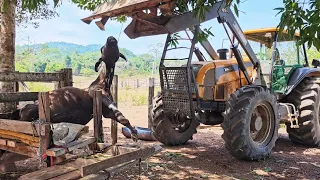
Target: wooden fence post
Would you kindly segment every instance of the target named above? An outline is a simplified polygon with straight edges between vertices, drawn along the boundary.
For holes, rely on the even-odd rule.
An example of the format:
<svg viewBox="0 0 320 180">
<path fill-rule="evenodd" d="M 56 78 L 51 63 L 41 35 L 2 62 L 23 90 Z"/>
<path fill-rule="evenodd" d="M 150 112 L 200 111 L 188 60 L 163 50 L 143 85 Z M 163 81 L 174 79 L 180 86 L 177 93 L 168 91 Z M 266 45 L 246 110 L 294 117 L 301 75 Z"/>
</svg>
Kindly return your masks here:
<svg viewBox="0 0 320 180">
<path fill-rule="evenodd" d="M 72 69 L 70 68 L 65 68 L 64 70 L 63 68 L 63 72 L 65 77 L 64 81 L 63 85 L 64 83 L 64 87 L 69 86 L 73 86 L 73 85 Z"/>
<path fill-rule="evenodd" d="M 54 89 L 56 90 L 57 89 L 61 89 L 59 88 L 63 87 L 63 86 L 62 82 L 64 81 L 57 81 L 55 82 L 54 83 Z M 61 73 L 63 73 L 63 69 L 62 69 L 56 72 L 63 74 Z"/>
<path fill-rule="evenodd" d="M 63 74 L 64 79 L 60 81 L 55 82 L 54 85 L 54 89 L 57 89 L 68 86 L 73 86 L 73 85 L 72 69 L 70 68 L 63 68 L 65 69 L 61 69 L 60 71 L 57 71 L 62 74 Z"/>
<path fill-rule="evenodd" d="M 19 82 L 17 81 L 16 83 L 15 81 L 14 92 L 17 92 L 15 93 L 19 92 Z M 16 102 L 16 106 L 20 105 L 19 104 L 19 102 Z M 20 71 L 15 71 L 18 72 Z"/>
<path fill-rule="evenodd" d="M 94 125 L 94 136 L 96 139 L 96 143 L 103 143 L 104 141 L 103 131 L 102 120 L 102 98 L 101 100 L 102 95 L 102 91 L 95 91 L 94 94 L 93 103 L 93 107 Z"/>
<path fill-rule="evenodd" d="M 112 87 L 112 93 L 113 101 L 115 102 L 115 106 L 118 107 L 118 75 L 114 75 L 114 77 Z M 117 125 L 118 125 L 116 120 L 112 119 L 111 122 L 111 131 L 112 145 L 116 144 L 117 142 L 118 133 L 118 129 Z"/>
<path fill-rule="evenodd" d="M 42 129 L 44 126 L 45 130 L 45 135 L 42 136 L 41 133 L 39 138 L 41 138 L 42 150 L 41 154 L 44 154 L 49 147 L 50 145 L 51 134 L 50 131 L 50 124 L 51 120 L 50 111 L 49 92 L 39 92 L 38 96 L 39 106 L 38 104 L 39 112 L 39 119 L 44 121 L 44 125 L 42 125 Z"/>
<path fill-rule="evenodd" d="M 149 88 L 148 103 L 148 128 L 151 129 L 152 123 L 151 124 L 152 120 L 152 114 L 151 116 L 153 106 L 153 102 L 152 102 L 154 95 L 154 78 L 149 78 Z"/>
</svg>

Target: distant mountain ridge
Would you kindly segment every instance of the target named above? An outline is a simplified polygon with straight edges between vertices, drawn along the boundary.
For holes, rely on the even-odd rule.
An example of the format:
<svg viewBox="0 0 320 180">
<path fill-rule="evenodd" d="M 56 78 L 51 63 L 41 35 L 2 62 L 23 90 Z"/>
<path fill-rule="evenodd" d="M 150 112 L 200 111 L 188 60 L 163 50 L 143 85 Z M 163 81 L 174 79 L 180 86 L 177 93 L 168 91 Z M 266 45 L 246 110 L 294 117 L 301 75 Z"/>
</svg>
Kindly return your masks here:
<svg viewBox="0 0 320 180">
<path fill-rule="evenodd" d="M 33 50 L 41 49 L 39 48 L 43 45 L 47 45 L 50 49 L 51 48 L 59 49 L 63 55 L 70 55 L 75 51 L 79 53 L 79 54 L 83 54 L 89 52 L 95 52 L 100 51 L 100 48 L 104 45 L 97 44 L 81 45 L 72 43 L 62 42 L 47 42 L 47 43 L 28 45 L 17 45 L 17 51 L 22 50 L 26 48 L 35 49 Z M 127 56 L 134 57 L 136 56 L 133 52 L 127 49 L 123 48 L 120 47 L 120 51 L 125 51 L 125 53 Z"/>
</svg>

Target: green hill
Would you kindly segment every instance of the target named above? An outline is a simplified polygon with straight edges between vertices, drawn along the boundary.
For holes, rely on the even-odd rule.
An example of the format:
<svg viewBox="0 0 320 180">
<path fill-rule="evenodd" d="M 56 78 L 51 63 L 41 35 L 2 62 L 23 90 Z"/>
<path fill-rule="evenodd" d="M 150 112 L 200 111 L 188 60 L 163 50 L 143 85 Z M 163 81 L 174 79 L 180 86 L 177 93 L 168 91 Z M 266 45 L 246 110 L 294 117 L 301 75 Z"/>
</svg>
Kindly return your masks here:
<svg viewBox="0 0 320 180">
<path fill-rule="evenodd" d="M 42 44 L 28 45 L 16 46 L 16 50 L 18 53 L 21 52 L 26 49 L 31 49 L 38 52 L 41 50 L 41 47 L 46 46 L 49 48 L 55 49 L 59 50 L 61 54 L 65 56 L 68 55 L 70 56 L 73 52 L 78 52 L 76 53 L 82 54 L 90 52 L 95 52 L 100 51 L 100 48 L 104 45 L 94 44 L 87 45 L 85 46 L 71 43 L 63 42 L 47 42 L 49 43 Z M 125 54 L 128 58 L 131 58 L 136 56 L 133 52 L 129 50 L 124 48 L 120 48 L 120 51 Z"/>
<path fill-rule="evenodd" d="M 94 70 L 94 66 L 95 62 L 99 59 L 100 55 L 100 48 L 103 46 L 98 44 L 93 44 L 85 46 L 71 43 L 61 42 L 47 42 L 49 43 L 30 45 L 16 46 L 16 70 L 22 72 L 53 72 L 61 69 L 67 67 L 72 67 L 74 75 L 82 75 L 89 76 L 95 73 Z M 120 52 L 125 55 L 129 62 L 126 63 L 120 58 L 117 64 L 116 73 L 126 76 L 141 75 L 150 74 L 152 70 L 152 63 L 155 59 L 152 55 L 148 54 L 135 55 L 132 51 L 120 47 Z"/>
</svg>

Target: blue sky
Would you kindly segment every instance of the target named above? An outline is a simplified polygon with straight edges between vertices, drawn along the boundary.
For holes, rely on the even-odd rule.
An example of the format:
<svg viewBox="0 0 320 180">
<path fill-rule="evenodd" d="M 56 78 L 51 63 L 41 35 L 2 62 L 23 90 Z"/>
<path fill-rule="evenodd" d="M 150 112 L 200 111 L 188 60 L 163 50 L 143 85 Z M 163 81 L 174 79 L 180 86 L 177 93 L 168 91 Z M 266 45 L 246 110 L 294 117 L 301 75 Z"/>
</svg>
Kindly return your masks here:
<svg viewBox="0 0 320 180">
<path fill-rule="evenodd" d="M 105 27 L 106 31 L 101 31 L 93 22 L 89 25 L 82 22 L 80 19 L 91 15 L 91 12 L 82 10 L 76 6 L 64 0 L 62 6 L 58 8 L 60 16 L 47 21 L 40 20 L 40 27 L 36 29 L 31 26 L 26 28 L 17 28 L 16 43 L 18 45 L 51 42 L 59 41 L 84 45 L 93 44 L 104 44 L 107 37 L 111 35 L 117 38 L 121 30 L 122 24 L 117 22 L 108 21 Z M 243 0 L 244 2 L 239 6 L 240 10 L 245 12 L 245 14 L 241 13 L 238 22 L 243 30 L 256 28 L 271 27 L 276 26 L 279 22 L 280 15 L 275 17 L 277 12 L 272 9 L 282 6 L 282 1 L 278 0 Z M 137 54 L 148 52 L 151 45 L 159 43 L 164 43 L 166 36 L 162 35 L 138 38 L 139 39 L 130 39 L 124 34 L 123 30 L 130 22 L 130 20 L 123 25 L 123 26 L 119 42 L 119 47 L 126 48 Z M 208 39 L 215 49 L 221 48 L 223 39 L 227 38 L 223 30 L 222 25 L 218 24 L 216 18 L 201 25 L 201 29 L 212 26 L 212 31 L 215 36 Z M 230 45 L 225 41 L 224 47 Z"/>
</svg>

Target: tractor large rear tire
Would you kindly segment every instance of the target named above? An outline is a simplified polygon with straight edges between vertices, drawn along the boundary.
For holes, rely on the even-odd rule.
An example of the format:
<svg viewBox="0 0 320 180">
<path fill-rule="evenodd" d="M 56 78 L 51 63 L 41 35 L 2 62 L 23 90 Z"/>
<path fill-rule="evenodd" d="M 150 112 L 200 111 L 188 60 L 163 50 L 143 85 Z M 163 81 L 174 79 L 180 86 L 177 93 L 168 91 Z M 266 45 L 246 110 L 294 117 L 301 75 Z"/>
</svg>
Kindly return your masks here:
<svg viewBox="0 0 320 180">
<path fill-rule="evenodd" d="M 226 110 L 222 113 L 224 117 L 224 121 L 221 125 L 224 131 L 222 137 L 225 142 L 225 146 L 231 155 L 240 160 L 259 160 L 267 158 L 271 153 L 272 149 L 275 145 L 278 136 L 279 120 L 278 110 L 276 106 L 277 101 L 275 96 L 265 87 L 253 85 L 249 85 L 241 88 L 232 94 L 226 104 Z M 256 130 L 256 135 L 251 133 Z"/>
<path fill-rule="evenodd" d="M 290 124 L 287 124 L 287 131 L 292 142 L 295 143 L 310 146 L 320 146 L 320 126 L 319 122 L 320 120 L 319 116 L 320 106 L 320 99 L 319 95 L 320 91 L 320 87 L 318 83 L 317 85 L 316 79 L 310 78 L 306 78 L 289 94 L 287 98 L 287 102 L 289 102 L 295 105 L 299 113 L 298 121 L 300 127 L 296 129 L 290 128 Z"/>
<path fill-rule="evenodd" d="M 199 125 L 200 124 L 197 120 L 186 119 L 185 127 L 180 130 L 176 130 L 173 125 L 172 121 L 170 120 L 173 116 L 173 114 L 168 113 L 164 113 L 162 99 L 160 94 L 158 94 L 154 99 L 153 103 L 152 118 L 152 132 L 154 137 L 160 142 L 165 145 L 170 146 L 174 146 L 183 145 L 187 143 L 188 141 L 193 139 L 193 135 L 197 132 L 196 129 Z"/>
</svg>

